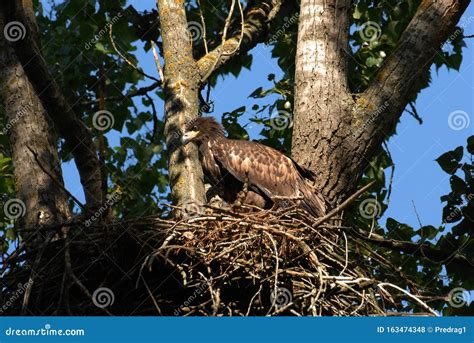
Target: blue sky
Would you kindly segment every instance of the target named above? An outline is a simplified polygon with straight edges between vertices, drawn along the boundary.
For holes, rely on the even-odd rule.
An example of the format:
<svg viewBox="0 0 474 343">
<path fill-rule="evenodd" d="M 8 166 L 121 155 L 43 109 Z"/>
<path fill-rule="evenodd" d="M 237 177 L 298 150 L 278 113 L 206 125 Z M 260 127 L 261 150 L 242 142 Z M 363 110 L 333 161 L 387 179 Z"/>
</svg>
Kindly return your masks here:
<svg viewBox="0 0 474 343">
<path fill-rule="evenodd" d="M 423 119 L 422 125 L 405 112 L 397 128 L 397 134 L 387 143 L 396 166 L 393 182 L 393 188 L 390 205 L 380 223 L 384 226 L 387 216 L 415 227 L 419 226 L 413 203 L 423 225 L 441 225 L 442 206 L 439 197 L 449 192 L 449 176 L 441 170 L 435 160 L 439 155 L 460 145 L 465 146 L 467 137 L 474 134 L 474 39 L 468 39 L 460 72 L 449 71 L 442 67 L 437 74 L 434 70 L 431 86 L 423 91 L 418 98 L 417 105 L 418 112 Z M 254 60 L 251 70 L 243 69 L 238 78 L 230 76 L 220 80 L 211 97 L 214 102 L 214 115 L 219 118 L 222 113 L 231 111 L 243 105 L 249 110 L 254 103 L 259 103 L 253 99 L 249 100 L 248 95 L 259 86 L 270 87 L 271 83 L 267 79 L 268 73 L 275 73 L 279 77 L 282 73 L 275 60 L 271 58 L 271 51 L 262 44 L 252 50 Z M 65 182 L 68 189 L 80 199 L 84 199 L 76 169 L 73 163 L 63 165 Z M 453 130 L 448 122 L 450 114 L 456 111 L 466 112 L 471 124 L 461 130 Z M 139 49 L 138 57 L 140 62 L 140 67 L 150 74 L 157 75 L 152 53 L 146 54 Z M 472 3 L 464 15 L 465 20 L 472 17 L 465 29 L 465 35 L 474 34 L 474 7 Z M 154 8 L 156 1 L 130 1 L 138 10 Z M 112 144 L 119 144 L 119 136 L 117 132 L 108 132 L 107 136 Z M 154 96 L 160 118 L 163 118 L 163 102 Z M 259 127 L 250 128 L 251 135 L 259 132 Z M 241 124 L 245 124 L 245 119 L 252 114 L 248 113 L 242 119 Z M 151 83 L 147 80 L 143 85 Z M 265 103 L 270 102 L 265 98 Z"/>
</svg>

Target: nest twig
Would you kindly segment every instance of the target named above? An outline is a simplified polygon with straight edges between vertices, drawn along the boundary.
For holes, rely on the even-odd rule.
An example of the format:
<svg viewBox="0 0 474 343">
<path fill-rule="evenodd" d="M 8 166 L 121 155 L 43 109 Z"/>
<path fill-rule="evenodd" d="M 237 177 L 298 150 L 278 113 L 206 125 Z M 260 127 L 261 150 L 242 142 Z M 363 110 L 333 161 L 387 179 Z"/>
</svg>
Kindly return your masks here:
<svg viewBox="0 0 474 343">
<path fill-rule="evenodd" d="M 76 223 L 70 225 L 66 246 L 61 238 L 44 243 L 40 263 L 35 264 L 35 282 L 29 291 L 28 305 L 22 307 L 19 301 L 3 311 L 9 314 L 140 315 L 203 315 L 208 316 L 279 315 L 318 316 L 325 315 L 348 316 L 390 315 L 401 309 L 401 299 L 411 302 L 419 311 L 430 315 L 437 315 L 422 299 L 404 289 L 407 285 L 413 288 L 413 282 L 396 285 L 376 279 L 376 273 L 360 260 L 361 256 L 350 251 L 357 239 L 345 228 L 325 222 L 317 221 L 295 207 L 256 211 L 248 209 L 240 212 L 208 206 L 204 212 L 186 220 L 165 219 L 154 216 L 94 225 L 86 228 Z M 32 273 L 30 261 L 34 261 L 35 251 L 22 250 L 14 253 L 4 272 L 3 300 L 7 300 L 18 291 L 18 283 L 26 283 Z M 104 288 L 111 290 L 113 300 L 105 309 L 94 298 L 96 291 Z M 388 269 L 394 267 L 386 263 Z"/>
</svg>

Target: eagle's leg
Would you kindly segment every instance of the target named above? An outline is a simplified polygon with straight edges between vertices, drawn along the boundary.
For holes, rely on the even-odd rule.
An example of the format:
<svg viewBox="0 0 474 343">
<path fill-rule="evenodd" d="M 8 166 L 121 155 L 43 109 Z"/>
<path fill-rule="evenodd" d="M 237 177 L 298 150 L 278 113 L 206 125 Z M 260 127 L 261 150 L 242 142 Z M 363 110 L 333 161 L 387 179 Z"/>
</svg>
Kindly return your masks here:
<svg viewBox="0 0 474 343">
<path fill-rule="evenodd" d="M 244 204 L 248 194 L 249 188 L 249 180 L 247 175 L 244 184 L 243 182 L 243 187 L 241 191 L 238 193 L 235 201 L 233 205 L 233 207 L 239 208 L 240 207 Z"/>
</svg>

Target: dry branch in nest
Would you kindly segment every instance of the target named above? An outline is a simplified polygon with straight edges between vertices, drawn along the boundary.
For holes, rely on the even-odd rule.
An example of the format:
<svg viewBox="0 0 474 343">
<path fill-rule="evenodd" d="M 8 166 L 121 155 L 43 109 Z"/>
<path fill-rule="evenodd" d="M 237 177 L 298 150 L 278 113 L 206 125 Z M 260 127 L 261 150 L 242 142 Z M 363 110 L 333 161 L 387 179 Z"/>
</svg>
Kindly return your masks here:
<svg viewBox="0 0 474 343">
<path fill-rule="evenodd" d="M 82 315 L 203 315 L 207 316 L 282 315 L 328 315 L 347 316 L 388 315 L 401 308 L 402 299 L 411 302 L 418 312 L 436 315 L 419 297 L 407 292 L 407 286 L 415 289 L 412 283 L 401 278 L 401 284 L 395 285 L 374 279 L 375 272 L 360 251 L 367 251 L 367 245 L 354 250 L 358 239 L 336 221 L 331 225 L 317 221 L 295 207 L 267 210 L 237 211 L 207 206 L 204 213 L 181 221 L 151 217 L 116 222 L 106 225 L 93 225 L 87 228 L 76 222 L 69 223 L 67 233 L 55 234 L 56 238 L 48 240 L 36 251 L 19 251 L 11 256 L 5 274 L 3 296 L 7 300 L 18 291 L 18 284 L 29 285 L 19 300 L 5 311 L 9 314 L 25 314 L 46 315 L 59 314 Z M 100 290 L 108 289 L 106 301 L 99 298 Z M 395 268 L 388 264 L 380 265 L 376 268 Z M 41 230 L 36 233 L 44 236 L 45 232 Z"/>
</svg>

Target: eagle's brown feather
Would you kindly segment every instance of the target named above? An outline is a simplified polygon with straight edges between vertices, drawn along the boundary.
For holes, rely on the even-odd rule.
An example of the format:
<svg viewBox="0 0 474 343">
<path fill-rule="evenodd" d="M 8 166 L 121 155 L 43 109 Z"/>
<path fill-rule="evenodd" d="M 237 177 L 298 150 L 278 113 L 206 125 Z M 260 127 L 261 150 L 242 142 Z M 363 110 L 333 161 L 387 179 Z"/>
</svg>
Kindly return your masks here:
<svg viewBox="0 0 474 343">
<path fill-rule="evenodd" d="M 253 190 L 248 197 L 248 201 L 261 207 L 263 202 L 267 202 L 266 207 L 271 199 L 276 197 L 303 198 L 300 203 L 301 207 L 315 216 L 322 216 L 325 212 L 325 206 L 311 183 L 311 172 L 298 165 L 295 161 L 274 149 L 255 142 L 240 140 L 226 139 L 219 124 L 213 118 L 199 118 L 187 126 L 187 131 L 196 129 L 200 132 L 193 140 L 198 144 L 204 171 L 215 185 L 219 184 L 227 192 L 226 201 L 231 200 L 234 194 L 235 180 L 241 185 L 246 182 Z"/>
</svg>

